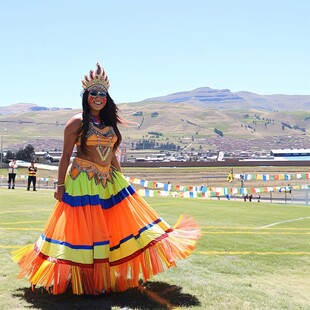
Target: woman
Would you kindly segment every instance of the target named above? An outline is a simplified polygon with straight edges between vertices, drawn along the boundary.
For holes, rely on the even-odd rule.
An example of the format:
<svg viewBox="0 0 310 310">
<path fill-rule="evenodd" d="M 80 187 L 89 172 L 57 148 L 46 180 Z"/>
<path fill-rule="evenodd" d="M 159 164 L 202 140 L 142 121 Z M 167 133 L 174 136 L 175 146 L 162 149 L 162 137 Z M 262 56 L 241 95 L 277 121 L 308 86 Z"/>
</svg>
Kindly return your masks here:
<svg viewBox="0 0 310 310">
<path fill-rule="evenodd" d="M 91 71 L 82 82 L 83 88 L 83 113 L 73 116 L 65 126 L 63 153 L 59 164 L 58 183 L 54 196 L 57 201 L 42 233 L 35 245 L 26 246 L 15 253 L 15 258 L 21 269 L 19 277 L 27 276 L 33 286 L 39 284 L 44 286 L 55 294 L 63 293 L 70 283 L 74 294 L 99 294 L 111 291 L 122 291 L 139 285 L 139 277 L 142 275 L 144 281 L 168 267 L 175 266 L 176 259 L 188 256 L 193 250 L 201 233 L 194 219 L 182 218 L 176 227 L 172 227 L 161 218 L 141 197 L 136 194 L 134 188 L 124 179 L 116 154 L 117 149 L 121 142 L 122 138 L 117 126 L 121 122 L 117 107 L 109 95 L 109 80 L 101 66 L 98 63 L 96 72 Z M 70 165 L 70 157 L 76 144 L 77 156 Z"/>
</svg>

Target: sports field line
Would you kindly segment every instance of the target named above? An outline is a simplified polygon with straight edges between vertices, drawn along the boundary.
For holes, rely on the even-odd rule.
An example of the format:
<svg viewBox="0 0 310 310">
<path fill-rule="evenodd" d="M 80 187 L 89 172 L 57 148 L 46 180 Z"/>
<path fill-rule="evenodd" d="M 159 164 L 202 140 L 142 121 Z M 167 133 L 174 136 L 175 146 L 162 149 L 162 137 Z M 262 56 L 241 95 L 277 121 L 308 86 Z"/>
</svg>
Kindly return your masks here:
<svg viewBox="0 0 310 310">
<path fill-rule="evenodd" d="M 207 255 L 211 256 L 212 255 L 310 255 L 310 252 L 268 252 L 250 251 L 200 251 L 196 252 L 193 252 L 197 254 Z"/>
<path fill-rule="evenodd" d="M 35 209 L 37 210 L 31 209 L 33 210 L 12 210 L 4 211 L 0 211 L 0 214 L 18 213 L 27 213 L 31 212 L 31 213 L 40 211 L 41 212 L 51 212 L 51 210 L 49 209 Z"/>
<path fill-rule="evenodd" d="M 201 229 L 238 229 L 251 230 L 264 229 L 260 227 L 249 227 L 243 226 L 239 227 L 235 226 L 200 226 Z M 284 227 L 266 227 L 266 229 L 271 230 L 271 229 L 278 230 L 310 230 L 310 228 L 302 228 Z"/>
<path fill-rule="evenodd" d="M 3 249 L 13 249 L 20 248 L 23 246 L 21 245 L 0 245 L 0 248 Z"/>
<path fill-rule="evenodd" d="M 259 229 L 267 228 L 273 226 L 278 225 L 284 223 L 293 222 L 302 220 L 306 219 L 310 219 L 310 215 L 309 217 L 303 217 L 295 219 L 287 220 L 273 223 L 263 226 L 262 225 Z"/>
<path fill-rule="evenodd" d="M 265 232 L 255 232 L 237 231 L 216 231 L 218 232 L 212 231 L 202 231 L 202 234 L 244 234 L 263 235 L 310 235 L 310 232 Z"/>
<path fill-rule="evenodd" d="M 271 232 L 267 231 L 263 232 L 254 231 L 250 232 L 244 231 L 202 231 L 202 234 L 244 234 L 263 235 L 310 235 L 310 232 Z M 17 231 L 42 231 L 42 228 L 30 228 L 10 227 L 0 227 L 0 229 L 4 230 Z"/>
<path fill-rule="evenodd" d="M 249 230 L 257 230 L 261 228 L 253 227 L 243 227 L 223 226 L 200 226 L 201 229 L 230 229 Z M 29 221 L 9 222 L 5 222 L 1 223 L 0 221 L 0 225 L 12 225 L 27 224 L 31 224 L 44 223 L 47 221 L 38 221 L 34 220 L 33 221 Z M 310 228 L 303 228 L 283 227 L 273 227 L 271 228 L 267 228 L 265 229 L 272 230 L 297 230 L 310 231 Z"/>
<path fill-rule="evenodd" d="M 0 227 L 0 230 L 18 231 L 41 231 L 44 229 L 42 228 L 15 228 L 15 227 L 13 228 L 9 227 L 11 228 L 7 227 Z"/>
<path fill-rule="evenodd" d="M 265 228 L 258 227 L 260 228 L 255 227 L 251 227 L 243 226 L 242 227 L 238 226 L 200 226 L 201 229 L 230 229 L 249 230 L 254 230 L 263 229 Z M 28 224 L 45 223 L 46 221 L 47 220 L 41 221 L 31 220 L 33 221 L 29 221 L 9 222 L 5 222 L 1 223 L 0 221 L 0 225 L 11 225 Z M 265 229 L 272 230 L 282 230 L 303 230 L 305 231 L 309 230 L 310 232 L 310 228 L 302 228 L 284 227 L 266 227 Z"/>
<path fill-rule="evenodd" d="M 7 222 L 1 223 L 0 221 L 0 225 L 10 225 L 21 224 L 25 224 L 34 223 L 32 224 L 40 223 L 44 223 L 47 221 L 37 221 L 33 220 L 35 221 L 28 221 L 12 222 Z"/>
</svg>

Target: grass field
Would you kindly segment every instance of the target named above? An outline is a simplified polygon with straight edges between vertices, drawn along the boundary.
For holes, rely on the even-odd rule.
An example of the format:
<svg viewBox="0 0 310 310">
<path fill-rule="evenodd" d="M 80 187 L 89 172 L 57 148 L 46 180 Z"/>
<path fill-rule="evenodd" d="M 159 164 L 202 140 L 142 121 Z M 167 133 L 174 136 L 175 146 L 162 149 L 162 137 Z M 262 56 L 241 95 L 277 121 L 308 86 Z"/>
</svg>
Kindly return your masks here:
<svg viewBox="0 0 310 310">
<path fill-rule="evenodd" d="M 15 280 L 19 269 L 11 260 L 10 253 L 16 248 L 36 241 L 54 204 L 52 191 L 42 190 L 35 192 L 27 192 L 23 187 L 11 191 L 0 187 L 0 277 L 1 281 L 0 292 L 0 309 L 164 309 L 310 309 L 310 206 L 281 205 L 265 203 L 232 201 L 218 201 L 201 199 L 151 198 L 146 199 L 169 223 L 174 224 L 182 213 L 194 216 L 201 226 L 202 236 L 195 251 L 188 259 L 179 262 L 178 267 L 170 269 L 137 288 L 123 293 L 114 293 L 105 297 L 75 296 L 69 292 L 59 296 L 53 296 L 43 292 L 38 288 L 32 293 L 27 280 Z"/>
</svg>

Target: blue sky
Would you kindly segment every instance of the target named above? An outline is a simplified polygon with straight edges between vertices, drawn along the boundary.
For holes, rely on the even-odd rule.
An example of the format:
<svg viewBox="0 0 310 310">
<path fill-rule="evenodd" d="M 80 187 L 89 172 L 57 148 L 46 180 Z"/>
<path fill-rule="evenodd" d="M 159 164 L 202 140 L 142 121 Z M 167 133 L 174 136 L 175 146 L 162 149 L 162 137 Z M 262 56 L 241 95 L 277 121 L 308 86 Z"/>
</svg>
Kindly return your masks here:
<svg viewBox="0 0 310 310">
<path fill-rule="evenodd" d="M 105 69 L 111 81 L 110 94 L 117 103 L 140 101 L 144 99 L 192 89 L 199 87 L 209 87 L 218 89 L 227 88 L 234 92 L 243 90 L 264 94 L 310 94 L 310 42 L 309 38 L 310 24 L 310 0 L 213 0 L 168 0 L 148 1 L 136 0 L 90 1 L 70 0 L 38 1 L 15 1 L 2 1 L 0 22 L 1 40 L 0 58 L 1 78 L 0 107 L 16 103 L 33 103 L 49 107 L 63 107 L 80 108 L 81 79 L 99 61 Z"/>
</svg>

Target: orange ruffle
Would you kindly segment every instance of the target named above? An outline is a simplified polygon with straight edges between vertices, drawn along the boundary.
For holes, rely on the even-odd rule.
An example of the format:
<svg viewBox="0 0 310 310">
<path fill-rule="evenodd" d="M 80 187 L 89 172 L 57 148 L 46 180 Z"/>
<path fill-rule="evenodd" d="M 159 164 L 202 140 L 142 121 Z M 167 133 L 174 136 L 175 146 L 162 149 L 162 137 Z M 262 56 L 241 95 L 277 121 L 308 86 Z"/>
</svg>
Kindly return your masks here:
<svg viewBox="0 0 310 310">
<path fill-rule="evenodd" d="M 181 221 L 177 225 L 168 236 L 159 240 L 155 240 L 139 253 L 135 253 L 133 257 L 122 263 L 116 264 L 112 266 L 109 262 L 103 263 L 99 262 L 87 267 L 79 266 L 73 266 L 69 264 L 61 264 L 41 258 L 33 248 L 33 246 L 24 248 L 15 253 L 15 258 L 18 262 L 21 270 L 19 278 L 26 276 L 33 285 L 42 285 L 49 291 L 51 285 L 53 294 L 59 294 L 64 293 L 70 283 L 72 284 L 72 290 L 74 294 L 91 294 L 96 295 L 103 292 L 116 291 L 121 291 L 138 286 L 140 275 L 145 281 L 168 268 L 176 265 L 176 260 L 185 258 L 192 253 L 200 236 L 200 230 L 196 222 L 191 218 L 182 217 Z"/>
<path fill-rule="evenodd" d="M 20 269 L 19 278 L 26 276 L 33 285 L 43 285 L 48 291 L 52 287 L 53 294 L 59 294 L 64 292 L 70 283 L 74 294 L 98 294 L 109 291 L 122 291 L 139 285 L 139 279 L 147 280 L 166 269 L 176 265 L 176 260 L 184 258 L 191 254 L 194 249 L 201 234 L 197 223 L 193 218 L 182 216 L 173 228 L 152 209 L 143 198 L 138 195 L 120 172 L 114 170 L 110 175 L 112 180 L 104 187 L 96 182 L 96 177 L 89 178 L 89 170 L 94 171 L 98 176 L 110 171 L 110 167 L 99 167 L 102 171 L 96 172 L 96 165 L 86 161 L 77 162 L 82 168 L 80 172 L 66 178 L 66 191 L 61 202 L 57 202 L 38 241 L 33 245 L 24 247 L 13 253 L 13 259 L 18 262 Z"/>
</svg>

